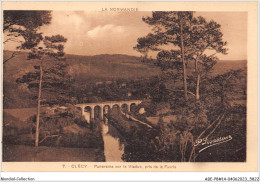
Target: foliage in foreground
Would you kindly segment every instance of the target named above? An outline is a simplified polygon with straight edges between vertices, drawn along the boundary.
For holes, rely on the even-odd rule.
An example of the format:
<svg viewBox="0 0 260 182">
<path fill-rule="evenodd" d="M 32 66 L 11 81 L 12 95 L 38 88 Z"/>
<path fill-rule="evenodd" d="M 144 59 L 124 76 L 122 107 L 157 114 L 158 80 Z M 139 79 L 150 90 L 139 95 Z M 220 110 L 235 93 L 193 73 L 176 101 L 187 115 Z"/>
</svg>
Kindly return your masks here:
<svg viewBox="0 0 260 182">
<path fill-rule="evenodd" d="M 45 109 L 42 113 L 42 117 L 40 121 L 40 130 L 39 145 L 45 146 L 58 147 L 76 147 L 81 148 L 85 147 L 94 148 L 103 148 L 103 143 L 101 133 L 101 127 L 99 121 L 90 123 L 92 124 L 87 124 L 87 123 L 79 110 L 75 107 L 73 105 L 67 104 L 66 109 L 57 107 L 56 109 Z M 33 145 L 34 141 L 35 133 L 35 127 L 36 117 L 35 115 L 31 117 L 24 123 L 16 118 L 9 116 L 5 117 L 4 134 L 4 144 Z"/>
<path fill-rule="evenodd" d="M 152 129 L 147 128 L 137 129 L 131 133 L 131 140 L 128 140 L 124 150 L 123 160 L 130 162 L 147 162 L 151 161 L 156 162 L 185 162 L 189 161 L 193 162 L 204 161 L 245 161 L 246 129 L 245 106 L 239 105 L 223 108 L 221 105 L 214 107 L 215 111 L 206 111 L 201 104 L 191 105 L 179 109 L 181 110 L 177 121 L 172 121 L 166 124 L 161 116 L 157 126 Z M 202 151 L 200 151 L 204 146 L 200 146 L 194 147 L 195 142 L 201 139 L 213 140 L 219 137 L 226 137 L 230 135 L 232 136 L 232 140 L 225 143 L 210 147 Z M 215 120 L 207 120 L 212 118 L 215 117 Z M 184 116 L 181 112 L 187 113 Z"/>
</svg>

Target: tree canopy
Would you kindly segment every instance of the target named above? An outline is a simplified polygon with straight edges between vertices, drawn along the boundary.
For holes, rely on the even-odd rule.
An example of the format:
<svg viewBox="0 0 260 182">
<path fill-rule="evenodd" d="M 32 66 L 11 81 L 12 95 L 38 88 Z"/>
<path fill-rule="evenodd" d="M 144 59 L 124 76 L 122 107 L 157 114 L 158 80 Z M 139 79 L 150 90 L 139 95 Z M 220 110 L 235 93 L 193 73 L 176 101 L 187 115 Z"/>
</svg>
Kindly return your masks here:
<svg viewBox="0 0 260 182">
<path fill-rule="evenodd" d="M 144 17 L 143 21 L 153 27 L 152 32 L 147 35 L 148 36 L 138 38 L 137 45 L 133 48 L 145 55 L 144 56 L 145 60 L 152 61 L 164 71 L 171 70 L 183 71 L 183 80 L 185 80 L 188 74 L 185 71 L 187 65 L 194 62 L 194 71 L 190 70 L 193 79 L 197 82 L 196 87 L 196 97 L 199 97 L 199 86 L 200 78 L 203 73 L 209 73 L 218 60 L 217 53 L 227 54 L 226 46 L 227 42 L 223 40 L 223 35 L 221 31 L 221 25 L 212 20 L 208 21 L 202 17 L 195 17 L 193 12 L 158 11 L 152 13 L 152 17 Z M 149 52 L 150 51 L 156 51 L 157 55 L 156 60 L 146 58 Z M 184 85 L 184 91 L 185 89 L 185 83 Z"/>
<path fill-rule="evenodd" d="M 41 32 L 39 32 L 39 28 L 43 26 L 43 25 L 47 25 L 51 23 L 52 16 L 51 15 L 51 11 L 35 11 L 5 10 L 3 14 L 4 19 L 3 26 L 3 31 L 7 38 L 5 39 L 3 43 L 5 44 L 9 42 L 14 42 L 18 43 L 17 50 L 23 50 L 30 49 L 37 46 L 43 39 L 43 36 Z M 14 52 L 9 58 L 5 59 L 3 63 L 5 63 L 14 57 L 17 53 L 18 52 Z"/>
</svg>

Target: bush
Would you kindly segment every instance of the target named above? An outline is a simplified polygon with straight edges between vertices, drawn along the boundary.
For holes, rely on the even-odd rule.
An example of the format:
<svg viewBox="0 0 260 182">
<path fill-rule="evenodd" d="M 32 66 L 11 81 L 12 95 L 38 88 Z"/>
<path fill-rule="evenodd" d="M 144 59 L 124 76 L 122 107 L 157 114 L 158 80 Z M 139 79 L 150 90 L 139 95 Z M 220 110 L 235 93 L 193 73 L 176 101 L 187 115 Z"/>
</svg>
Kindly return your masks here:
<svg viewBox="0 0 260 182">
<path fill-rule="evenodd" d="M 101 132 L 101 126 L 99 122 L 95 122 L 91 124 L 88 124 L 85 119 L 82 115 L 80 110 L 73 105 L 67 104 L 66 107 L 60 108 L 58 107 L 50 109 L 43 108 L 40 117 L 40 122 L 39 145 L 58 147 L 56 146 L 65 147 L 85 147 L 102 148 L 103 144 Z M 31 117 L 25 122 L 18 121 L 18 119 L 7 115 L 5 120 L 4 137 L 4 144 L 20 144 L 34 145 L 35 133 L 36 115 Z"/>
<path fill-rule="evenodd" d="M 19 143 L 25 144 L 29 144 L 33 142 L 33 138 L 32 133 L 33 124 L 29 122 L 24 122 L 13 116 L 7 113 L 4 113 L 3 126 L 3 143 L 6 144 L 21 144 Z"/>
<path fill-rule="evenodd" d="M 91 120 L 91 124 L 88 124 L 83 116 L 82 117 L 81 111 L 74 106 L 67 103 L 65 110 L 58 109 L 54 110 L 54 114 L 50 115 L 47 111 L 42 116 L 41 127 L 40 131 L 41 135 L 41 139 L 49 135 L 57 135 L 57 137 L 46 140 L 41 144 L 49 146 L 52 145 L 66 147 L 91 147 L 96 148 L 103 147 L 103 143 L 101 133 L 101 127 L 98 121 L 92 122 Z"/>
<path fill-rule="evenodd" d="M 162 114 L 160 117 L 157 126 L 155 126 L 151 129 L 145 128 L 136 128 L 135 132 L 132 134 L 130 142 L 125 148 L 124 159 L 129 162 L 146 162 L 150 161 L 157 162 L 171 162 L 188 161 L 192 149 L 192 145 L 197 136 L 209 125 L 207 118 L 207 111 L 202 103 L 197 102 L 184 105 L 175 110 L 175 114 L 178 118 L 176 122 L 171 122 L 167 125 L 163 120 Z"/>
<path fill-rule="evenodd" d="M 137 128 L 139 128 L 141 127 L 139 123 L 133 122 L 129 120 L 125 117 L 122 114 L 119 110 L 111 110 L 111 111 L 108 116 L 109 120 L 110 118 L 110 123 L 123 135 L 126 139 L 127 140 L 131 138 L 132 138 L 132 136 L 133 132 L 137 130 Z"/>
</svg>

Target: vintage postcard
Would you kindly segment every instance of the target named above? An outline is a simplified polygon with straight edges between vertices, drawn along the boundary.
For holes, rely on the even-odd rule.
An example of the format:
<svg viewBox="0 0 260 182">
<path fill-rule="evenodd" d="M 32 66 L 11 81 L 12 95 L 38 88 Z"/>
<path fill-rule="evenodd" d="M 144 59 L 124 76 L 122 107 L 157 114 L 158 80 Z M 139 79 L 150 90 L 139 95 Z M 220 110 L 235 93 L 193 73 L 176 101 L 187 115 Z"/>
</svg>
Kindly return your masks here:
<svg viewBox="0 0 260 182">
<path fill-rule="evenodd" d="M 258 63 L 257 52 L 257 2 L 2 2 L 2 121 L 2 171 L 152 171 L 194 171 L 198 172 L 209 171 L 258 171 L 258 143 L 257 139 L 258 129 L 257 111 L 258 107 L 257 72 Z"/>
</svg>

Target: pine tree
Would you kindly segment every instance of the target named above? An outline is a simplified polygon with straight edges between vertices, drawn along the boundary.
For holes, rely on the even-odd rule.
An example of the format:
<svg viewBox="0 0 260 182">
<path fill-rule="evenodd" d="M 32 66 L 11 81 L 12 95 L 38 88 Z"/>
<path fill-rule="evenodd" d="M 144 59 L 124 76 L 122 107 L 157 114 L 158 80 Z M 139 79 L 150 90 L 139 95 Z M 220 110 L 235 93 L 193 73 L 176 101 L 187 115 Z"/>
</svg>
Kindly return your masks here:
<svg viewBox="0 0 260 182">
<path fill-rule="evenodd" d="M 153 32 L 144 37 L 138 38 L 137 45 L 133 48 L 145 55 L 142 57 L 146 62 L 152 61 L 164 71 L 171 70 L 178 70 L 174 77 L 178 78 L 179 72 L 182 71 L 183 88 L 185 101 L 188 99 L 187 93 L 196 96 L 197 101 L 199 98 L 199 91 L 201 76 L 207 74 L 213 67 L 216 63 L 218 59 L 216 55 L 218 53 L 226 54 L 228 50 L 224 47 L 228 44 L 222 39 L 223 35 L 221 31 L 221 26 L 212 20 L 208 22 L 202 17 L 195 17 L 193 12 L 178 12 L 166 11 L 162 12 L 159 11 L 153 12 L 152 17 L 143 18 L 143 21 L 153 27 Z M 196 95 L 186 89 L 188 88 L 187 77 L 192 73 L 188 74 L 187 64 L 194 61 L 194 73 L 191 79 L 196 80 Z M 149 51 L 154 51 L 158 52 L 156 61 L 147 58 Z"/>
<path fill-rule="evenodd" d="M 192 19 L 190 31 L 191 31 L 190 37 L 189 42 L 190 40 L 189 48 L 191 51 L 189 55 L 189 59 L 194 62 L 194 71 L 196 79 L 196 100 L 199 100 L 200 96 L 199 97 L 199 92 L 201 76 L 204 76 L 211 71 L 218 60 L 217 54 L 219 53 L 223 54 L 227 54 L 227 48 L 225 48 L 227 42 L 223 40 L 223 34 L 221 31 L 221 25 L 212 20 L 208 22 L 202 17 L 201 16 Z"/>
<path fill-rule="evenodd" d="M 35 60 L 36 64 L 34 67 L 36 71 L 27 73 L 21 78 L 17 79 L 17 83 L 27 83 L 28 87 L 33 91 L 37 90 L 38 92 L 37 100 L 38 104 L 37 108 L 36 129 L 35 146 L 38 146 L 39 138 L 40 112 L 41 104 L 46 104 L 50 105 L 57 104 L 62 104 L 68 102 L 69 99 L 68 94 L 69 85 L 70 81 L 70 77 L 67 73 L 66 68 L 67 67 L 64 50 L 64 43 L 68 40 L 59 34 L 54 36 L 48 36 L 44 37 L 42 42 L 42 46 L 36 48 L 32 48 L 28 56 L 28 60 L 29 59 Z"/>
<path fill-rule="evenodd" d="M 182 75 L 185 101 L 188 99 L 187 92 L 188 94 L 187 87 L 187 78 L 186 67 L 185 54 L 186 38 L 189 32 L 187 31 L 192 18 L 192 12 L 176 12 L 156 11 L 158 12 L 153 12 L 152 17 L 143 18 L 143 21 L 148 24 L 153 26 L 153 33 L 149 33 L 146 37 L 142 37 L 137 40 L 138 44 L 134 48 L 145 55 L 144 58 L 147 57 L 147 53 L 151 50 L 152 51 L 158 51 L 156 65 L 160 67 L 163 70 L 171 69 L 175 69 L 179 71 L 182 70 L 183 74 Z M 167 45 L 173 47 L 169 50 L 166 50 L 161 47 L 163 45 Z"/>
</svg>

